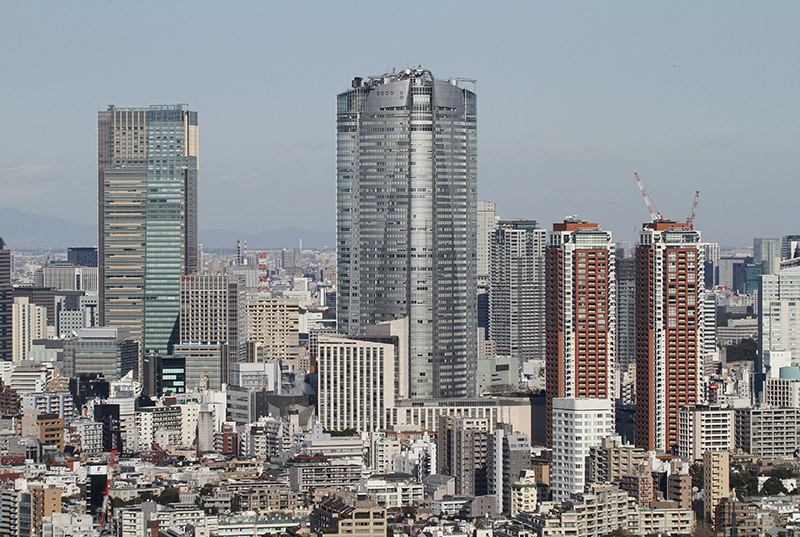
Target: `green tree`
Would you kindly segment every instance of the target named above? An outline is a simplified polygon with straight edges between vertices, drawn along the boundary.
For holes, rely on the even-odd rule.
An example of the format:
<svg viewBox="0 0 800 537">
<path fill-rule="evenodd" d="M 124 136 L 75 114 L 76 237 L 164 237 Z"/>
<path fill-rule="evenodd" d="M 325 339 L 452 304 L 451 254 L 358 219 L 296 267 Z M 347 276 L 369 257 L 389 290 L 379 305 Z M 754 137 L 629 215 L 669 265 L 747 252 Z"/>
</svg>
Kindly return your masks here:
<svg viewBox="0 0 800 537">
<path fill-rule="evenodd" d="M 175 487 L 166 487 L 159 496 L 158 495 L 155 499 L 156 502 L 162 505 L 168 505 L 174 503 L 178 503 L 180 498 L 179 493 L 179 489 Z"/>
<path fill-rule="evenodd" d="M 692 479 L 692 486 L 701 489 L 704 487 L 704 468 L 702 463 L 693 463 L 689 469 L 689 473 Z"/>
<path fill-rule="evenodd" d="M 771 477 L 763 484 L 761 491 L 762 495 L 769 496 L 776 495 L 780 493 L 787 494 L 788 491 L 783 484 L 779 478 L 775 477 Z"/>
<path fill-rule="evenodd" d="M 735 345 L 726 346 L 726 359 L 728 362 L 747 361 L 755 361 L 756 358 L 757 344 L 753 339 L 744 339 Z"/>
</svg>

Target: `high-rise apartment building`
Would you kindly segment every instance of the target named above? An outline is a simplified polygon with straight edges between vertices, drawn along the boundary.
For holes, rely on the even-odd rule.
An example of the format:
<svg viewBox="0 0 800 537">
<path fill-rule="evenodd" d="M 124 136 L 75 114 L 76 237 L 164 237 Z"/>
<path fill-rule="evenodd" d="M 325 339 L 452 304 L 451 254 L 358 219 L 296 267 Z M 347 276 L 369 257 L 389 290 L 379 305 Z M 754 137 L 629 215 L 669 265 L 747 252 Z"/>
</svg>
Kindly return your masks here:
<svg viewBox="0 0 800 537">
<path fill-rule="evenodd" d="M 247 329 L 246 284 L 244 276 L 221 274 L 197 274 L 180 278 L 180 326 L 179 341 L 183 344 L 219 345 L 222 359 L 222 380 L 227 381 L 228 363 L 245 361 L 247 357 Z"/>
<path fill-rule="evenodd" d="M 299 306 L 296 300 L 285 298 L 272 298 L 265 294 L 250 294 L 247 298 L 247 339 L 256 343 L 257 348 L 256 355 L 251 357 L 252 361 L 280 360 L 285 367 L 290 364 L 297 361 L 299 357 Z"/>
<path fill-rule="evenodd" d="M 615 261 L 616 291 L 617 304 L 616 309 L 616 360 L 619 368 L 627 370 L 628 366 L 635 363 L 635 262 L 629 247 L 620 248 L 619 242 L 617 245 Z"/>
<path fill-rule="evenodd" d="M 597 224 L 568 218 L 562 223 L 554 224 L 546 252 L 546 437 L 549 446 L 551 441 L 551 418 L 554 398 L 585 398 L 614 400 L 616 296 L 615 281 L 615 246 L 610 232 L 601 230 Z"/>
<path fill-rule="evenodd" d="M 440 416 L 437 438 L 437 469 L 439 473 L 455 477 L 456 496 L 478 496 L 487 494 L 488 489 L 487 476 L 487 462 L 490 433 L 490 424 L 486 418 L 475 418 L 448 416 Z"/>
<path fill-rule="evenodd" d="M 704 488 L 704 492 L 703 501 L 705 518 L 711 521 L 715 528 L 719 529 L 716 523 L 717 516 L 717 508 L 722 500 L 729 497 L 731 493 L 730 486 L 730 454 L 726 451 L 708 451 L 703 454 Z"/>
<path fill-rule="evenodd" d="M 759 307 L 759 351 L 756 368 L 757 372 L 764 372 L 763 359 L 767 353 L 774 351 L 789 351 L 791 355 L 791 365 L 800 365 L 800 263 L 782 269 L 776 274 L 765 274 L 760 280 L 758 297 Z"/>
<path fill-rule="evenodd" d="M 12 347 L 12 315 L 13 293 L 11 283 L 11 258 L 10 251 L 5 247 L 5 243 L 0 236 L 0 361 L 11 361 L 13 352 Z"/>
<path fill-rule="evenodd" d="M 44 339 L 47 335 L 47 312 L 45 308 L 29 302 L 26 296 L 14 299 L 12 307 L 12 357 L 14 362 L 29 360 L 28 354 L 33 341 L 37 339 Z"/>
<path fill-rule="evenodd" d="M 339 332 L 352 335 L 363 334 L 368 325 L 405 317 L 409 319 L 410 394 L 412 398 L 465 397 L 476 393 L 477 322 L 476 313 L 477 166 L 476 93 L 458 86 L 460 79 L 436 80 L 430 71 L 420 68 L 353 80 L 352 88 L 337 96 L 337 319 Z"/>
<path fill-rule="evenodd" d="M 178 340 L 179 295 L 180 277 L 196 272 L 198 267 L 198 240 L 197 219 L 198 131 L 197 114 L 182 105 L 151 106 L 146 108 L 118 108 L 113 105 L 98 114 L 98 183 L 100 323 L 104 326 L 129 329 L 132 335 L 143 340 L 143 350 L 148 353 L 167 353 Z"/>
<path fill-rule="evenodd" d="M 600 446 L 603 439 L 614 434 L 613 401 L 607 398 L 555 398 L 552 403 L 552 438 L 551 489 L 554 501 L 559 502 L 570 499 L 571 494 L 584 492 L 590 459 L 591 449 Z"/>
<path fill-rule="evenodd" d="M 489 339 L 495 342 L 497 354 L 518 357 L 524 359 L 545 359 L 544 339 L 545 317 L 544 255 L 547 233 L 532 220 L 503 220 L 498 222 L 490 242 L 489 317 Z"/>
<path fill-rule="evenodd" d="M 493 202 L 478 200 L 477 205 L 477 249 L 476 253 L 477 265 L 477 276 L 479 284 L 487 284 L 490 276 L 491 250 L 492 237 L 497 226 L 496 209 L 496 204 Z"/>
<path fill-rule="evenodd" d="M 704 277 L 704 246 L 700 241 L 700 232 L 682 223 L 661 220 L 643 224 L 636 251 L 636 370 L 636 445 L 647 450 L 668 451 L 678 445 L 678 421 L 680 408 L 697 404 L 700 398 L 700 377 L 702 370 L 703 346 L 703 315 L 702 292 Z"/>
</svg>

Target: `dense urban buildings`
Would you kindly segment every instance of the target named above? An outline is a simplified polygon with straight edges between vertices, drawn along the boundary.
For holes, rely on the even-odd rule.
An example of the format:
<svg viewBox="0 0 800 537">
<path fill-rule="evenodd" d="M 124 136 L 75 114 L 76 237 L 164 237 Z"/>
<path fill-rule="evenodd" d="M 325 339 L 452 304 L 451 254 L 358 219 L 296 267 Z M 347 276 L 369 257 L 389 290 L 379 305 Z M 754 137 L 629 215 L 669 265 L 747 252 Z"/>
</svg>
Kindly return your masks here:
<svg viewBox="0 0 800 537">
<path fill-rule="evenodd" d="M 132 335 L 142 339 L 144 353 L 168 353 L 178 341 L 179 292 L 180 277 L 196 272 L 198 267 L 197 190 L 198 158 L 198 130 L 197 113 L 187 109 L 185 105 L 160 105 L 143 108 L 121 108 L 111 105 L 107 110 L 98 112 L 98 251 L 100 310 L 100 321 L 103 326 L 129 329 Z"/>
<path fill-rule="evenodd" d="M 409 321 L 409 391 L 412 398 L 465 397 L 475 395 L 477 318 L 476 305 L 477 166 L 476 93 L 458 86 L 459 79 L 436 79 L 429 70 L 418 68 L 363 79 L 353 78 L 352 88 L 337 95 L 337 324 L 341 334 L 361 335 L 370 324 L 407 317 Z"/>
<path fill-rule="evenodd" d="M 657 220 L 643 225 L 636 250 L 636 307 L 637 329 L 636 354 L 636 445 L 644 449 L 667 451 L 678 445 L 678 415 L 681 407 L 693 405 L 699 402 L 702 349 L 703 311 L 701 301 L 701 292 L 704 279 L 704 248 L 700 241 L 700 232 L 691 228 L 688 224 Z"/>
<path fill-rule="evenodd" d="M 614 259 L 614 245 L 610 232 L 600 229 L 597 224 L 575 219 L 569 219 L 553 225 L 546 252 L 546 429 L 548 446 L 551 441 L 553 400 L 557 398 L 585 398 L 614 400 L 615 354 L 615 323 L 616 309 Z"/>
</svg>

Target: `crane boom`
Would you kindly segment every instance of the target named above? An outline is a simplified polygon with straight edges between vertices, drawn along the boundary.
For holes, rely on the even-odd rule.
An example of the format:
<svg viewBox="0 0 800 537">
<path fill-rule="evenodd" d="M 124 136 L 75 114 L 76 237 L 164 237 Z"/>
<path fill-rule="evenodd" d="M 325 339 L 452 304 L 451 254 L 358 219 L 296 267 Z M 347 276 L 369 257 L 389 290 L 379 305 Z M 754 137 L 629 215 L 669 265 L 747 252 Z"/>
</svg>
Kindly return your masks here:
<svg viewBox="0 0 800 537">
<path fill-rule="evenodd" d="M 696 214 L 698 203 L 700 191 L 698 189 L 695 194 L 693 205 L 689 218 L 687 219 L 687 223 L 690 229 L 694 229 L 693 227 L 694 221 Z"/>
<path fill-rule="evenodd" d="M 651 201 L 646 191 L 642 181 L 638 173 L 634 172 L 635 177 L 638 185 L 643 197 L 651 217 L 651 221 L 658 221 L 663 220 L 663 217 L 659 211 L 655 207 Z"/>
</svg>

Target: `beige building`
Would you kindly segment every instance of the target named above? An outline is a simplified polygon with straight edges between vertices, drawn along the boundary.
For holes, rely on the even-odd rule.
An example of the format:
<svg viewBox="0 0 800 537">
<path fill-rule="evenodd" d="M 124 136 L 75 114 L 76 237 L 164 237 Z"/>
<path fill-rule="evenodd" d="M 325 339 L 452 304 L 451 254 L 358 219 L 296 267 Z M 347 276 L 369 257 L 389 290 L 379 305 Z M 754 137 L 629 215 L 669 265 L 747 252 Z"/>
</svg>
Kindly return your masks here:
<svg viewBox="0 0 800 537">
<path fill-rule="evenodd" d="M 716 521 L 716 513 L 717 507 L 723 499 L 728 497 L 731 494 L 729 480 L 730 462 L 730 454 L 726 451 L 708 451 L 703 454 L 704 484 L 704 494 L 703 498 L 705 518 L 713 523 Z"/>
<path fill-rule="evenodd" d="M 678 454 L 684 461 L 692 462 L 702 459 L 705 451 L 731 451 L 735 447 L 734 424 L 734 410 L 717 406 L 690 406 L 679 409 Z"/>
<path fill-rule="evenodd" d="M 252 361 L 263 361 L 273 359 L 280 360 L 285 371 L 299 369 L 299 306 L 296 300 L 281 298 L 272 298 L 262 294 L 252 294 L 247 297 L 247 339 L 256 342 L 255 349 L 256 356 L 251 357 Z"/>
<path fill-rule="evenodd" d="M 47 487 L 40 485 L 34 485 L 30 487 L 31 501 L 31 537 L 42 537 L 42 526 L 45 517 L 49 517 L 55 513 L 61 513 L 62 503 L 62 498 L 61 489 L 56 487 Z"/>
<path fill-rule="evenodd" d="M 624 445 L 620 436 L 610 436 L 603 439 L 599 446 L 590 448 L 589 467 L 589 478 L 591 482 L 607 483 L 619 483 L 625 474 L 631 473 L 639 466 L 648 462 L 648 456 L 647 452 L 632 445 Z"/>
<path fill-rule="evenodd" d="M 16 363 L 29 359 L 28 354 L 33 340 L 46 338 L 47 332 L 47 309 L 29 302 L 28 297 L 16 297 L 12 306 L 12 360 Z"/>
<path fill-rule="evenodd" d="M 512 484 L 511 491 L 511 516 L 515 517 L 521 512 L 535 512 L 538 499 L 535 471 L 531 469 L 522 471 L 518 480 Z"/>
<path fill-rule="evenodd" d="M 386 513 L 384 508 L 378 506 L 377 502 L 349 493 L 338 492 L 328 497 L 314 507 L 310 515 L 310 527 L 312 535 L 331 537 L 357 536 L 362 537 L 385 537 L 387 533 Z"/>
</svg>

